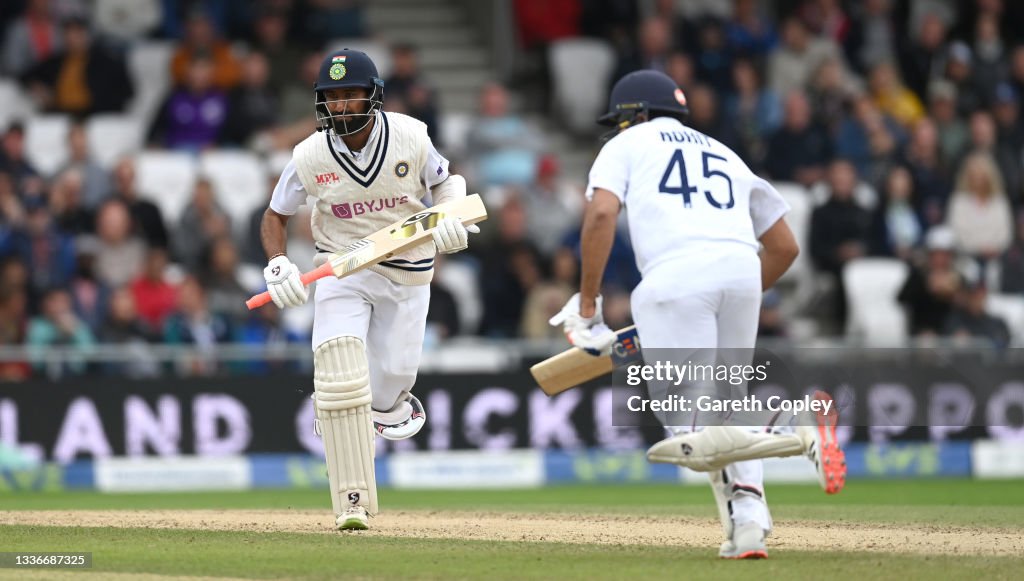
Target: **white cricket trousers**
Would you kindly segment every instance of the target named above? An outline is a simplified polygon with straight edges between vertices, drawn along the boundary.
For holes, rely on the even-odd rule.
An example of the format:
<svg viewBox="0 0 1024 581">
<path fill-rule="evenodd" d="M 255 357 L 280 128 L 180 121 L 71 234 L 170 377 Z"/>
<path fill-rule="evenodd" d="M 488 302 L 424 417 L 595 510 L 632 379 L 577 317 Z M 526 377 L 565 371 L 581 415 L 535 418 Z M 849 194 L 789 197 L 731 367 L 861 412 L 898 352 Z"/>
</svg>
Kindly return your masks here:
<svg viewBox="0 0 1024 581">
<path fill-rule="evenodd" d="M 421 358 L 429 300 L 429 285 L 401 285 L 373 271 L 365 270 L 340 279 L 329 277 L 316 282 L 314 321 L 312 337 L 313 351 L 325 341 L 342 336 L 358 337 L 366 345 L 372 395 L 372 408 L 385 412 L 393 407 L 401 393 L 412 389 Z"/>
<path fill-rule="evenodd" d="M 684 362 L 689 357 L 705 356 L 715 349 L 726 349 L 718 354 L 720 361 L 730 364 L 748 365 L 756 339 L 762 295 L 760 258 L 749 249 L 739 249 L 734 253 L 699 259 L 673 260 L 659 264 L 646 273 L 632 295 L 632 313 L 643 349 L 673 349 L 678 351 L 673 357 L 679 357 Z M 761 492 L 761 499 L 738 495 L 731 502 L 732 518 L 737 525 L 750 521 L 758 522 L 766 530 L 771 530 L 771 518 L 763 499 L 763 464 L 760 459 L 730 464 L 727 468 L 732 484 L 755 489 Z M 692 429 L 700 428 L 700 416 L 686 416 L 681 420 Z M 659 419 L 667 427 L 680 424 L 659 414 Z M 651 398 L 659 397 L 652 386 Z"/>
</svg>

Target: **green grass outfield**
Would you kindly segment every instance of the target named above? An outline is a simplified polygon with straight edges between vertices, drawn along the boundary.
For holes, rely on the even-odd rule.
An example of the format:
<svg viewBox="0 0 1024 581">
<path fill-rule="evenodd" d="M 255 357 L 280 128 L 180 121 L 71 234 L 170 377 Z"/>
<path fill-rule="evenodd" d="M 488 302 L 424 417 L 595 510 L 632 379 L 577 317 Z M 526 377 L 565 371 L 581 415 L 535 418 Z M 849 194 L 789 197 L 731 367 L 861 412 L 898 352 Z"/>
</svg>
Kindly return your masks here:
<svg viewBox="0 0 1024 581">
<path fill-rule="evenodd" d="M 659 579 L 765 579 L 765 575 L 804 579 L 820 579 L 841 575 L 851 578 L 947 579 L 968 577 L 1018 579 L 1024 575 L 1024 557 L 957 556 L 953 546 L 944 554 L 927 555 L 890 553 L 827 552 L 774 549 L 766 562 L 725 562 L 714 559 L 715 547 L 697 548 L 371 537 L 352 534 L 261 533 L 109 528 L 81 528 L 2 525 L 0 529 L 0 551 L 93 551 L 94 572 L 248 578 L 350 578 L 625 579 L 655 576 Z M 826 497 L 815 486 L 771 485 L 767 494 L 777 522 L 794 519 L 823 521 L 840 528 L 843 522 L 869 522 L 1001 529 L 1013 535 L 1024 535 L 1024 481 L 915 480 L 911 481 L 853 481 L 840 496 Z M 381 491 L 382 509 L 465 510 L 643 515 L 713 517 L 715 513 L 708 488 L 699 486 L 643 485 L 620 486 L 594 485 L 507 491 Z M 237 493 L 147 494 L 50 493 L 17 493 L 0 495 L 0 510 L 313 509 L 330 510 L 326 491 L 284 490 Z M 0 578 L 19 578 L 13 570 L 0 570 Z"/>
</svg>

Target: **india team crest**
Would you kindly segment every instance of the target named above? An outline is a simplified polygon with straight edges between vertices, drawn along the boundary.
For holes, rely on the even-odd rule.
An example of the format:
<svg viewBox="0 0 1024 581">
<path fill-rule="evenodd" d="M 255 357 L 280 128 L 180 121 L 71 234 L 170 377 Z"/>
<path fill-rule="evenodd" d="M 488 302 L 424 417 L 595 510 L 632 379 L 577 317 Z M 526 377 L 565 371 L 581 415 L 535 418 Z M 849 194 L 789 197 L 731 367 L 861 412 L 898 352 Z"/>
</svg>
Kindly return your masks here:
<svg viewBox="0 0 1024 581">
<path fill-rule="evenodd" d="M 332 80 L 341 80 L 346 75 L 347 71 L 345 64 L 344 64 L 347 58 L 346 56 L 337 56 L 332 59 L 332 65 L 329 70 L 329 75 Z"/>
<path fill-rule="evenodd" d="M 409 171 L 409 164 L 404 161 L 400 161 L 395 167 L 395 175 L 400 178 L 403 178 L 407 176 Z"/>
</svg>

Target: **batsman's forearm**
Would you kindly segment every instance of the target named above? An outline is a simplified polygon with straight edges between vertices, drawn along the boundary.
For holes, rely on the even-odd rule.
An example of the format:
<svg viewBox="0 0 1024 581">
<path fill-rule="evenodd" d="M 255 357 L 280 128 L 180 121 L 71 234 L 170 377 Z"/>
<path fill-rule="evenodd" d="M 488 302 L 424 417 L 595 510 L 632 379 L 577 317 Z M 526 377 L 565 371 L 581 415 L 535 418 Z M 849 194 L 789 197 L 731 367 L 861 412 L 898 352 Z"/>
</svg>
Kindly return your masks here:
<svg viewBox="0 0 1024 581">
<path fill-rule="evenodd" d="M 260 231 L 261 243 L 268 259 L 273 256 L 286 253 L 287 230 L 286 226 L 289 217 L 275 212 L 268 208 L 265 212 L 261 224 Z"/>
<path fill-rule="evenodd" d="M 616 222 L 616 216 L 607 213 L 587 211 L 581 234 L 581 282 L 580 287 L 581 315 L 585 317 L 593 316 L 596 298 L 600 293 L 601 283 L 614 241 Z"/>
</svg>

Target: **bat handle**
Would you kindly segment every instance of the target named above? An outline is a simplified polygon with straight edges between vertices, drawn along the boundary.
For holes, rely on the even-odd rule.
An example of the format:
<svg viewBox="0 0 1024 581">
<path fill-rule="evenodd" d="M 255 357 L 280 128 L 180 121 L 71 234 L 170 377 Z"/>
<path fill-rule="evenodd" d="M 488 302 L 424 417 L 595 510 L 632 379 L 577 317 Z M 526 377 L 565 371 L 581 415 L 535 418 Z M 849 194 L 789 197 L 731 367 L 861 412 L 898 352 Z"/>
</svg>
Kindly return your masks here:
<svg viewBox="0 0 1024 581">
<path fill-rule="evenodd" d="M 304 285 L 308 285 L 322 278 L 324 278 L 333 274 L 333 269 L 329 260 L 317 268 L 301 275 L 300 279 Z M 246 301 L 246 305 L 249 310 L 254 310 L 272 301 L 269 292 L 265 291 L 255 295 Z"/>
</svg>

